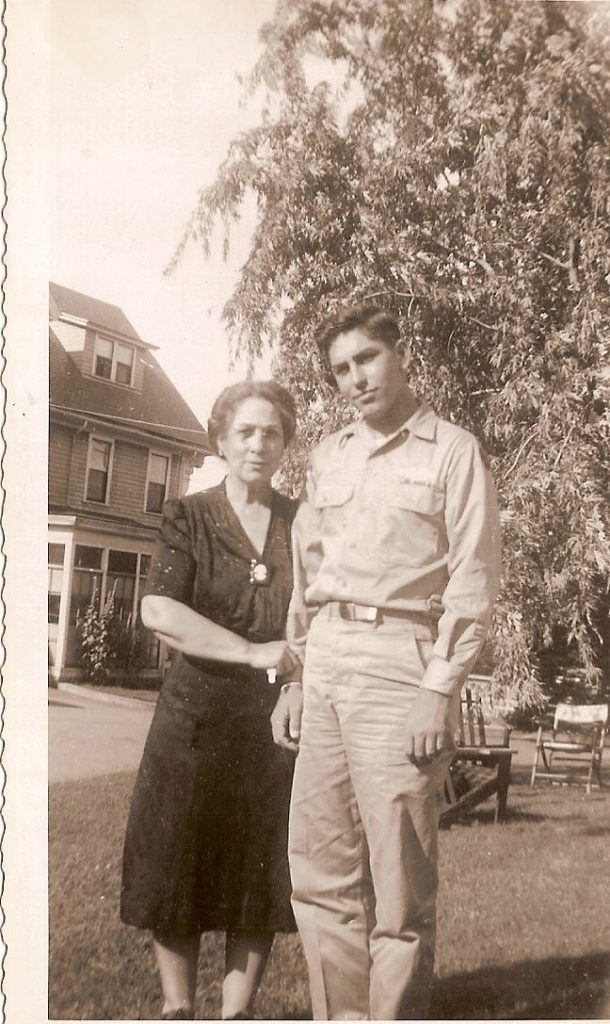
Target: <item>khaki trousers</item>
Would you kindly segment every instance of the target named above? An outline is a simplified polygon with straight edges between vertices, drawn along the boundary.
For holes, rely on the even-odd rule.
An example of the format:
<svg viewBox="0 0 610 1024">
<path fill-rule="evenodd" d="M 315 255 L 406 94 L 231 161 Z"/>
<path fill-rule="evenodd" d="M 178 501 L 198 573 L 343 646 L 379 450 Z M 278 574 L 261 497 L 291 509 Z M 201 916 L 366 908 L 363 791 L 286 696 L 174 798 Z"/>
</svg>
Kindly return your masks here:
<svg viewBox="0 0 610 1024">
<path fill-rule="evenodd" d="M 396 619 L 374 624 L 333 619 L 324 607 L 314 620 L 307 642 L 304 678 L 304 707 L 300 748 L 296 763 L 291 809 L 289 852 L 293 889 L 293 906 L 307 961 L 314 1019 L 415 1019 L 427 1016 L 434 966 L 438 820 L 443 801 L 443 786 L 452 752 L 419 769 L 404 757 L 405 723 L 432 648 L 434 636 L 432 624 Z"/>
</svg>

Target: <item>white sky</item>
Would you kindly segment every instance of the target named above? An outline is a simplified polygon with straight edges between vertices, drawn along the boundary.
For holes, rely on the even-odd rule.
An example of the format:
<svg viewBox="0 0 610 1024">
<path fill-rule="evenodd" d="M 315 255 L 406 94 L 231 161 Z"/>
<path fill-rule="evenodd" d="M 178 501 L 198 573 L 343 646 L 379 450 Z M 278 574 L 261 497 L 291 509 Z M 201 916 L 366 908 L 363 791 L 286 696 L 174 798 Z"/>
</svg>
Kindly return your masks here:
<svg viewBox="0 0 610 1024">
<path fill-rule="evenodd" d="M 51 0 L 50 280 L 120 306 L 144 339 L 160 347 L 156 357 L 204 425 L 214 397 L 227 382 L 245 376 L 245 366 L 230 375 L 228 341 L 219 316 L 246 253 L 250 225 L 233 235 L 236 243 L 228 265 L 223 262 L 219 244 L 208 262 L 192 243 L 174 274 L 163 276 L 196 201 L 198 189 L 211 183 L 234 135 L 258 121 L 258 100 L 242 105 L 243 94 L 235 73 L 249 73 L 259 52 L 258 28 L 274 14 L 274 0 Z M 268 375 L 268 365 L 261 365 L 257 375 Z"/>
</svg>

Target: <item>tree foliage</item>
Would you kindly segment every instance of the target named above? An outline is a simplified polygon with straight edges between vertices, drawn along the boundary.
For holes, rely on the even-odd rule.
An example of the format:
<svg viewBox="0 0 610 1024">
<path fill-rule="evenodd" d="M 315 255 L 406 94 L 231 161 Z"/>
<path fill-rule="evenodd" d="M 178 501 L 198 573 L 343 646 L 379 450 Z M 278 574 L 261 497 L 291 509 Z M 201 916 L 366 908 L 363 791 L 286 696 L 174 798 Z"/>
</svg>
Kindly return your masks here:
<svg viewBox="0 0 610 1024">
<path fill-rule="evenodd" d="M 195 237 L 208 252 L 215 224 L 223 223 L 227 248 L 248 192 L 257 196 L 257 222 L 248 257 L 223 316 L 238 352 L 254 357 L 268 344 L 276 347 L 275 375 L 296 395 L 301 411 L 301 448 L 292 452 L 288 477 L 297 488 L 304 450 L 348 415 L 324 381 L 311 338 L 318 320 L 346 301 L 373 299 L 397 313 L 410 346 L 408 372 L 415 389 L 441 414 L 471 428 L 489 454 L 500 495 L 505 536 L 504 576 L 491 642 L 495 681 L 521 706 L 538 700 L 554 671 L 552 655 L 581 666 L 590 687 L 599 689 L 607 631 L 610 557 L 608 495 L 610 268 L 609 264 L 610 68 L 599 19 L 592 33 L 586 4 L 485 0 L 283 0 L 262 34 L 265 49 L 247 85 L 251 91 L 264 88 L 267 99 L 260 125 L 235 139 L 213 185 L 203 191 L 183 243 Z"/>
</svg>

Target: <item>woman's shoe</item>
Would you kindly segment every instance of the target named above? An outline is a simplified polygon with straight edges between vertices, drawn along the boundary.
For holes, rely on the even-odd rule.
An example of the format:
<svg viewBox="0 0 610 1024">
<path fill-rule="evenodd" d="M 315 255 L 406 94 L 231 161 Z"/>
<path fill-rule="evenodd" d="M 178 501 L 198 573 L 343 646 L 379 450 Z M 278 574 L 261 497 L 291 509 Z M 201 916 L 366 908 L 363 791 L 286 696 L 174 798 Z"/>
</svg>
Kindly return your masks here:
<svg viewBox="0 0 610 1024">
<path fill-rule="evenodd" d="M 161 1014 L 161 1020 L 168 1020 L 189 1021 L 194 1020 L 193 1011 L 187 1008 L 178 1008 L 180 1009 L 166 1011 Z"/>
</svg>

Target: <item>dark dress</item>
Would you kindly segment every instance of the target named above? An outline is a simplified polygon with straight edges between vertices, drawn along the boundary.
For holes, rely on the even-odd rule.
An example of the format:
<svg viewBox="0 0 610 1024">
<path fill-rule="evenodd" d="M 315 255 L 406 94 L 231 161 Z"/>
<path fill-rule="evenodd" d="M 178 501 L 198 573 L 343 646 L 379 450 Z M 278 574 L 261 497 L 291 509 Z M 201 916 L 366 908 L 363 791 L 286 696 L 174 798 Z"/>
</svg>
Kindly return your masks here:
<svg viewBox="0 0 610 1024">
<path fill-rule="evenodd" d="M 269 718 L 278 695 L 278 684 L 270 685 L 265 671 L 177 654 L 165 679 L 149 733 L 131 805 L 124 850 L 121 918 L 125 923 L 152 930 L 160 936 L 186 936 L 213 929 L 262 932 L 294 931 L 287 857 L 287 825 L 293 758 L 273 743 Z M 275 491 L 264 553 L 259 558 L 227 498 L 223 484 L 207 491 L 166 503 L 160 537 L 145 592 L 174 598 L 253 643 L 282 639 L 292 584 L 290 531 L 297 504 Z M 253 561 L 266 565 L 267 580 L 251 582 Z"/>
</svg>

